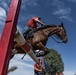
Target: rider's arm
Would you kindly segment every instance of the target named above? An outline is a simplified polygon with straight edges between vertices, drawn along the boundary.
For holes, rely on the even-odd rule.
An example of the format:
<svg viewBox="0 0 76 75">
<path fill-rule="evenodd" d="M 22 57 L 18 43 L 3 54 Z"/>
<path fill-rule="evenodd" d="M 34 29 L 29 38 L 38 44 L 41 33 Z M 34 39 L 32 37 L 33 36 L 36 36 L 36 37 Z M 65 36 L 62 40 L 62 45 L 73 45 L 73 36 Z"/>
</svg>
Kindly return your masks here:
<svg viewBox="0 0 76 75">
<path fill-rule="evenodd" d="M 33 20 L 35 20 L 35 21 L 42 25 L 46 25 L 37 18 Z"/>
</svg>

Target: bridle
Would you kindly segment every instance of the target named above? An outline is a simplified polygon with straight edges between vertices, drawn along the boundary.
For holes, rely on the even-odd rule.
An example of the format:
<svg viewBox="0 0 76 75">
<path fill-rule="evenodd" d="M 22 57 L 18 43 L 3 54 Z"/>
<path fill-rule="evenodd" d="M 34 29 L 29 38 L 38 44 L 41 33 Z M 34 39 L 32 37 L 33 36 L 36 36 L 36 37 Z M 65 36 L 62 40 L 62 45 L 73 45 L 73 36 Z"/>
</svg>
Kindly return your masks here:
<svg viewBox="0 0 76 75">
<path fill-rule="evenodd" d="M 53 31 L 51 31 L 51 33 L 52 33 L 51 36 L 53 40 L 56 41 L 57 43 L 63 43 L 63 41 L 58 41 L 54 37 L 55 37 L 60 40 L 59 36 L 52 35 L 52 34 L 55 34 L 63 29 L 64 29 L 62 26 L 57 26 L 58 27 L 57 29 L 54 30 Z M 50 35 L 46 36 L 46 34 L 42 31 L 41 32 L 38 32 L 40 34 L 44 35 L 48 39 L 48 36 L 50 36 Z M 65 36 L 67 36 L 66 34 Z M 50 32 L 50 31 L 48 30 Z M 58 28 L 59 28 L 59 29 Z"/>
<path fill-rule="evenodd" d="M 63 43 L 63 41 L 57 41 L 54 37 L 55 37 L 60 40 L 60 38 L 57 36 L 55 35 L 50 36 L 52 37 L 53 40 L 56 41 L 57 43 Z M 63 27 L 60 27 L 60 30 L 58 32 L 63 29 Z M 67 36 L 67 35 L 64 35 Z M 55 36 L 53 37 L 53 36 Z"/>
<path fill-rule="evenodd" d="M 53 37 L 55 35 L 52 36 L 51 36 L 53 40 L 57 42 L 58 43 L 63 43 L 63 41 L 60 42 L 58 41 Z M 55 36 L 55 37 L 56 37 L 57 36 Z"/>
</svg>

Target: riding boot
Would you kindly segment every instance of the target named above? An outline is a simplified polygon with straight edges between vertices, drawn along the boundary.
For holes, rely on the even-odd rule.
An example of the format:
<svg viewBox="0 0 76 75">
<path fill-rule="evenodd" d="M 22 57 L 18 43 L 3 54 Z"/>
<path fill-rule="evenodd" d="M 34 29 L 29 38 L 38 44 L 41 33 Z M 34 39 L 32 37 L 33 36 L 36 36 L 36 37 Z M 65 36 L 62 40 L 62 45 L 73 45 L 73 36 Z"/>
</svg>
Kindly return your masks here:
<svg viewBox="0 0 76 75">
<path fill-rule="evenodd" d="M 29 31 L 28 30 L 24 32 L 23 35 L 26 40 L 28 37 L 28 33 Z"/>
<path fill-rule="evenodd" d="M 32 29 L 29 33 L 29 38 L 33 38 L 34 34 L 33 36 L 33 32 Z"/>
<path fill-rule="evenodd" d="M 28 30 L 23 33 L 24 38 L 27 39 L 31 38 L 32 36 L 31 37 L 32 33 L 31 30 L 28 29 Z"/>
<path fill-rule="evenodd" d="M 33 28 L 32 28 L 28 26 L 28 34 L 27 39 L 33 38 Z"/>
</svg>

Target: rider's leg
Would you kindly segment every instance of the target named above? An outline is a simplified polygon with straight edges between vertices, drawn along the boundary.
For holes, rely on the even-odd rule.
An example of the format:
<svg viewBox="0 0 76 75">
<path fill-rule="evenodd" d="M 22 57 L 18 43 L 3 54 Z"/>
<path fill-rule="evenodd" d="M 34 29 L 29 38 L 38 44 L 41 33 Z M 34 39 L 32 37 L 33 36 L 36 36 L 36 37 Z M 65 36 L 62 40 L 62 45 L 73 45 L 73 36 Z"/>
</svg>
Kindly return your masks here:
<svg viewBox="0 0 76 75">
<path fill-rule="evenodd" d="M 28 39 L 31 38 L 33 38 L 33 28 L 32 28 L 28 26 Z"/>
<path fill-rule="evenodd" d="M 28 28 L 27 24 L 23 29 L 22 33 L 25 39 L 27 39 Z"/>
</svg>

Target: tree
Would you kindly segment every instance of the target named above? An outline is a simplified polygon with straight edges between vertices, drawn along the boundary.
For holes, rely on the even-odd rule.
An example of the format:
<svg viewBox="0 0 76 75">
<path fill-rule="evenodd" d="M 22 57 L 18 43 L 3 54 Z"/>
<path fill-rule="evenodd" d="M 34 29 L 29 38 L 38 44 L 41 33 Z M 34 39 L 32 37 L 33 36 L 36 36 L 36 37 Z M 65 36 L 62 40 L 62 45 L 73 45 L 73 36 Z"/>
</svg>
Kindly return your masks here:
<svg viewBox="0 0 76 75">
<path fill-rule="evenodd" d="M 48 55 L 44 56 L 44 59 L 46 63 L 47 61 L 48 65 L 46 68 L 46 74 L 49 75 L 55 75 L 57 73 L 62 73 L 64 70 L 64 64 L 62 60 L 61 56 L 56 50 L 52 49 L 50 49 L 50 53 Z"/>
</svg>

